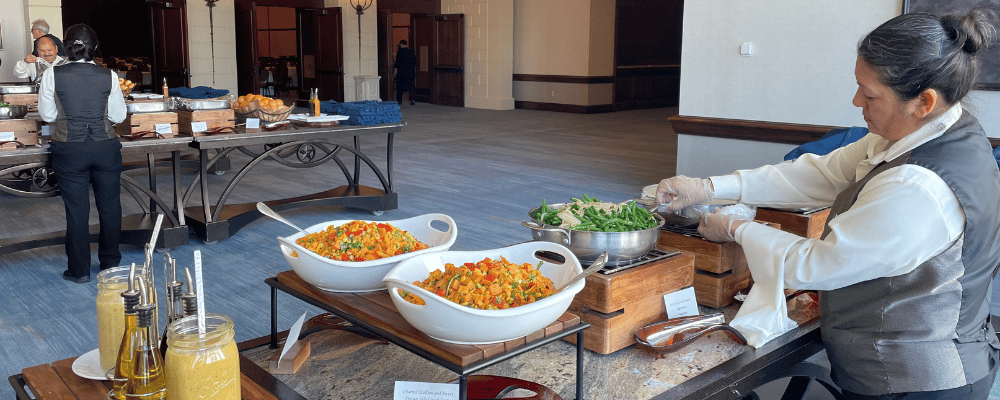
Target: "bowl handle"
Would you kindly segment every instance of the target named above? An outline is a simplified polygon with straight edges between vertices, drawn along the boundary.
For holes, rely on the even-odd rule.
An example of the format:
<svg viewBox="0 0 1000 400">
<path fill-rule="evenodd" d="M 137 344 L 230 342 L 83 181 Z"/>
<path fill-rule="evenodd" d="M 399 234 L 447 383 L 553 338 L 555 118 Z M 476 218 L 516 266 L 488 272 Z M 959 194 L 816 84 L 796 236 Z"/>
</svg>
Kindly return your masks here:
<svg viewBox="0 0 1000 400">
<path fill-rule="evenodd" d="M 523 221 L 521 225 L 532 230 L 532 231 L 536 231 L 555 232 L 564 235 L 563 244 L 566 245 L 571 245 L 571 237 L 568 231 L 564 229 L 560 228 L 547 228 L 533 221 Z"/>
<path fill-rule="evenodd" d="M 407 290 L 401 287 L 390 287 L 389 292 L 390 296 L 397 300 L 396 303 L 397 307 L 406 307 L 418 309 L 426 307 L 427 300 L 424 299 L 425 305 L 420 305 L 412 303 L 406 300 L 400 295 L 399 290 Z M 382 281 L 396 283 L 397 285 L 401 285 L 405 284 L 410 287 L 410 284 L 394 278 L 386 278 Z M 417 295 L 417 292 L 411 291 L 416 295 Z M 417 296 L 423 298 L 423 297 L 419 295 Z"/>
<path fill-rule="evenodd" d="M 298 258 L 297 252 L 287 244 L 287 239 L 282 237 L 278 237 L 279 242 L 279 246 L 283 252 L 289 257 Z"/>
<path fill-rule="evenodd" d="M 444 214 L 431 214 L 431 215 L 427 222 L 429 227 L 433 221 L 438 221 L 446 223 L 448 225 L 448 229 L 444 233 L 451 235 L 455 228 L 455 221 L 450 217 Z"/>
</svg>

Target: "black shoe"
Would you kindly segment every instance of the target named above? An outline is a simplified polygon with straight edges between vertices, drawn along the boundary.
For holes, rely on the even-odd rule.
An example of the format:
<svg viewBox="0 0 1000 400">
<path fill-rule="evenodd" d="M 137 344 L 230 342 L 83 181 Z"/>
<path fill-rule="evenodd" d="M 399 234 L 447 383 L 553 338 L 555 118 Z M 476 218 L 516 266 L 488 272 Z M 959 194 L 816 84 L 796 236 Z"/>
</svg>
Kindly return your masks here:
<svg viewBox="0 0 1000 400">
<path fill-rule="evenodd" d="M 415 101 L 412 101 L 411 99 L 410 104 L 411 105 L 415 105 Z"/>
<path fill-rule="evenodd" d="M 90 277 L 89 274 L 81 277 L 76 277 L 72 275 L 68 269 L 62 275 L 63 279 L 76 283 L 85 283 L 90 281 Z"/>
</svg>

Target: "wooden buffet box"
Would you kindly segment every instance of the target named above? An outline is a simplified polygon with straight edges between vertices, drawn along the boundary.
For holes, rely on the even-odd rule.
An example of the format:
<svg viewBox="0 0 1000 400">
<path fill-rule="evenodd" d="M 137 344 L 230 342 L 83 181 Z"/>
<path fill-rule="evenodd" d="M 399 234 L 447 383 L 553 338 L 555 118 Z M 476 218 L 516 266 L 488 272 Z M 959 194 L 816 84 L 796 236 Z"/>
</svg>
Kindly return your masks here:
<svg viewBox="0 0 1000 400">
<path fill-rule="evenodd" d="M 218 128 L 231 127 L 235 127 L 236 121 L 234 110 L 230 109 L 219 109 L 217 110 L 205 110 L 189 111 L 183 110 L 177 111 L 179 130 L 182 133 L 190 134 L 194 136 L 199 136 L 204 134 L 204 132 L 195 132 L 192 126 L 193 123 L 202 122 L 206 122 L 206 130 L 212 130 Z"/>
<path fill-rule="evenodd" d="M 827 208 L 809 213 L 800 213 L 764 208 L 757 208 L 756 215 L 757 220 L 770 222 L 780 224 L 780 229 L 804 237 L 817 239 L 821 236 L 831 209 Z"/>
<path fill-rule="evenodd" d="M 635 343 L 633 332 L 637 329 L 657 321 L 667 319 L 663 295 L 692 285 L 694 277 L 694 254 L 686 252 L 608 275 L 597 273 L 587 276 L 585 288 L 576 295 L 568 311 L 579 316 L 582 321 L 591 324 L 591 328 L 584 331 L 584 347 L 599 354 L 609 354 Z M 575 336 L 567 336 L 565 340 L 575 343 Z"/>
<path fill-rule="evenodd" d="M 694 253 L 694 285 L 697 302 L 702 305 L 714 308 L 724 307 L 734 302 L 734 295 L 751 284 L 751 276 L 742 247 L 737 242 L 721 243 L 716 243 L 708 241 L 700 237 L 690 236 L 662 229 L 657 245 Z M 780 225 L 768 222 L 763 222 L 768 225 L 780 229 Z"/>
<path fill-rule="evenodd" d="M 0 102 L 6 103 L 14 105 L 26 105 L 30 107 L 37 107 L 38 103 L 38 93 L 19 93 L 17 94 L 0 94 Z"/>
<path fill-rule="evenodd" d="M 17 141 L 27 146 L 35 145 L 39 145 L 39 136 L 41 132 L 41 121 L 35 119 L 25 118 L 23 119 L 4 119 L 0 120 L 0 132 L 13 132 Z M 11 147 L 0 147 L 0 149 L 5 149 Z"/>
<path fill-rule="evenodd" d="M 171 134 L 161 134 L 165 137 L 173 137 L 179 133 L 178 114 L 174 112 L 156 112 L 154 113 L 140 113 L 127 115 L 123 122 L 114 126 L 118 136 L 125 136 L 140 132 L 156 132 L 156 124 L 171 124 Z"/>
</svg>

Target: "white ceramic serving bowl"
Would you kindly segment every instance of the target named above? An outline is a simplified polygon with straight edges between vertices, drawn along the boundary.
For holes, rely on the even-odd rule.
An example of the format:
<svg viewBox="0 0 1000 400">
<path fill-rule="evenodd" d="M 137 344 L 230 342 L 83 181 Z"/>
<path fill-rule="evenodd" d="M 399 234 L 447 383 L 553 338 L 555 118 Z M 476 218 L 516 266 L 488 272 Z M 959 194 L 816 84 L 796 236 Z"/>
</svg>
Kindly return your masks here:
<svg viewBox="0 0 1000 400">
<path fill-rule="evenodd" d="M 416 239 L 430 247 L 426 249 L 376 260 L 354 262 L 334 260 L 321 256 L 296 244 L 296 240 L 306 235 L 300 232 L 290 236 L 277 238 L 282 253 L 294 272 L 307 282 L 323 290 L 337 292 L 363 292 L 383 290 L 387 287 L 382 280 L 388 272 L 400 262 L 406 259 L 424 254 L 448 250 L 457 238 L 457 227 L 455 221 L 445 214 L 428 214 L 406 219 L 393 221 L 363 221 L 386 223 L 412 234 Z M 350 222 L 353 220 L 336 220 L 317 224 L 305 229 L 309 234 L 327 229 L 330 225 L 339 226 Z M 442 231 L 431 226 L 432 221 L 440 221 L 448 225 L 448 230 Z M 298 256 L 293 256 L 294 251 Z"/>
<path fill-rule="evenodd" d="M 446 262 L 459 266 L 467 262 L 477 262 L 487 258 L 498 259 L 502 256 L 514 264 L 530 263 L 536 266 L 541 260 L 534 254 L 539 251 L 548 251 L 564 256 L 566 261 L 562 264 L 544 262 L 539 270 L 544 276 L 550 278 L 557 288 L 583 271 L 576 256 L 568 249 L 560 244 L 542 241 L 533 241 L 498 249 L 479 251 L 449 251 L 430 253 L 413 257 L 401 262 L 386 275 L 384 280 L 389 288 L 390 296 L 400 314 L 414 327 L 431 337 L 442 341 L 459 344 L 485 344 L 511 340 L 528 335 L 549 325 L 556 320 L 567 310 L 575 295 L 584 288 L 585 280 L 581 280 L 560 292 L 532 303 L 504 310 L 482 310 L 462 306 L 414 285 L 413 281 L 424 281 L 433 270 L 444 270 Z M 398 289 L 409 291 L 423 299 L 426 305 L 417 305 L 402 299 Z"/>
</svg>

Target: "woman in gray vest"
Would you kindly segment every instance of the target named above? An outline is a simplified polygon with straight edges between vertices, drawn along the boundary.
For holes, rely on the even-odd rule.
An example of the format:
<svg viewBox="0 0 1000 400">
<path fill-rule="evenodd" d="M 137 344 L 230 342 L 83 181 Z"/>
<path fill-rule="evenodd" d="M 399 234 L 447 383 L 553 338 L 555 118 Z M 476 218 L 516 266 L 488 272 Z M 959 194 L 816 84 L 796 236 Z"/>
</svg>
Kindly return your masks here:
<svg viewBox="0 0 1000 400">
<path fill-rule="evenodd" d="M 93 61 L 94 52 L 98 44 L 96 33 L 88 25 L 78 24 L 67 28 L 65 42 L 69 63 L 46 70 L 41 77 L 39 92 L 39 115 L 52 126 L 50 151 L 51 162 L 65 207 L 67 220 L 65 248 L 68 259 L 68 268 L 63 274 L 64 279 L 80 283 L 89 281 L 91 266 L 89 222 L 89 189 L 93 187 L 100 225 L 98 257 L 101 270 L 118 266 L 121 258 L 119 247 L 121 236 L 120 176 L 122 169 L 121 145 L 111 124 L 122 122 L 126 116 L 124 99 L 114 72 L 96 65 Z"/>
<path fill-rule="evenodd" d="M 986 12 L 974 11 L 966 15 L 938 17 L 927 14 L 903 14 L 878 27 L 859 42 L 855 71 L 858 88 L 852 103 L 860 108 L 871 133 L 857 142 L 823 156 L 807 154 L 791 162 L 702 179 L 677 176 L 660 182 L 657 196 L 673 210 L 721 198 L 755 205 L 788 207 L 831 206 L 831 213 L 821 239 L 808 239 L 723 213 L 704 215 L 698 231 L 710 241 L 737 241 L 743 248 L 756 284 L 732 324 L 758 346 L 795 326 L 787 317 L 783 288 L 819 290 L 822 334 L 834 377 L 847 399 L 986 399 L 995 376 L 1000 344 L 989 320 L 988 292 L 1000 258 L 1000 173 L 982 126 L 960 103 L 973 86 L 978 66 L 976 55 L 996 38 Z"/>
</svg>

